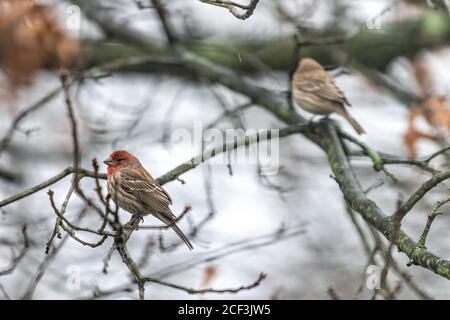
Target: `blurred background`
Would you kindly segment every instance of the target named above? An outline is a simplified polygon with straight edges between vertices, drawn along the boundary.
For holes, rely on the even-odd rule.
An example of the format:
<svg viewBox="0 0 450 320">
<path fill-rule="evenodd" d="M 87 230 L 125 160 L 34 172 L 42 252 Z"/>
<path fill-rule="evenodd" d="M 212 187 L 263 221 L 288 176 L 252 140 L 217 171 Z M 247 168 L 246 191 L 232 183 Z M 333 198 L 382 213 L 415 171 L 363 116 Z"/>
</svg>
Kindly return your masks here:
<svg viewBox="0 0 450 320">
<path fill-rule="evenodd" d="M 29 1 L 3 0 L 0 4 L 0 201 L 34 186 L 72 166 L 72 134 L 58 73 L 59 67 L 67 67 L 74 79 L 69 88 L 78 126 L 82 167 L 92 170 L 91 159 L 98 158 L 101 172 L 107 170 L 101 161 L 117 148 L 130 151 L 157 178 L 202 151 L 197 141 L 177 141 L 172 134 L 181 128 L 193 133 L 195 123 L 223 130 L 233 128 L 281 128 L 285 126 L 270 113 L 249 102 L 248 97 L 169 65 L 171 52 L 152 1 Z M 204 163 L 164 186 L 174 200 L 173 211 L 179 214 L 188 203 L 193 209 L 178 225 L 193 236 L 194 252 L 182 246 L 163 250 L 178 240 L 172 230 L 138 230 L 129 241 L 129 248 L 144 274 L 192 288 L 232 288 L 253 283 L 261 271 L 268 276 L 258 287 L 235 294 L 190 295 L 185 292 L 149 283 L 146 288 L 146 299 L 331 299 L 335 295 L 348 299 L 371 299 L 375 292 L 366 285 L 367 265 L 384 265 L 384 255 L 370 256 L 377 237 L 357 213 L 349 212 L 323 151 L 299 134 L 280 139 L 278 174 L 262 176 L 258 164 Z M 310 56 L 324 64 L 352 104 L 351 113 L 368 132 L 359 139 L 375 150 L 403 157 L 421 158 L 449 145 L 450 113 L 446 99 L 450 92 L 450 48 L 450 18 L 444 1 L 260 0 L 251 16 L 242 21 L 226 8 L 195 0 L 161 1 L 182 43 L 188 50 L 284 96 L 288 96 L 290 74 L 300 57 Z M 49 254 L 44 253 L 56 220 L 46 192 L 51 188 L 60 207 L 72 182 L 69 176 L 44 189 L 0 208 L 0 298 L 62 299 L 85 298 L 136 299 L 136 289 L 118 253 L 112 255 L 107 274 L 102 273 L 103 261 L 113 242 L 109 239 L 97 249 L 83 246 L 62 232 L 62 239 L 55 239 Z M 398 201 L 406 199 L 431 175 L 410 165 L 388 166 L 395 179 L 381 172 L 375 172 L 369 159 L 360 157 L 351 160 L 364 189 L 371 188 L 369 195 L 386 213 L 393 213 Z M 389 284 L 398 299 L 449 298 L 449 281 L 418 266 L 407 267 L 408 257 L 393 250 L 397 268 L 388 273 Z M 402 228 L 417 241 L 433 204 L 449 195 L 445 181 L 424 197 L 402 223 Z M 426 247 L 443 258 L 450 258 L 449 217 L 442 214 L 432 226 Z M 76 194 L 70 197 L 65 216 L 73 222 L 85 211 L 80 225 L 98 229 L 101 221 Z M 108 33 L 99 21 L 136 31 L 136 37 L 145 37 L 145 46 Z M 127 64 L 110 72 L 96 66 L 146 55 L 159 58 L 160 63 Z M 448 152 L 430 163 L 440 170 L 450 165 Z M 82 179 L 81 186 L 88 195 L 95 197 L 93 179 Z M 22 258 L 24 242 L 21 230 L 25 223 L 29 245 Z M 338 117 L 334 117 L 346 131 L 353 135 L 352 128 Z M 158 225 L 157 219 L 145 217 L 145 225 Z M 355 226 L 359 226 L 369 242 L 366 246 Z M 97 241 L 94 235 L 76 233 L 79 237 Z M 296 108 L 296 112 L 310 120 L 311 116 Z M 128 219 L 127 212 L 121 212 L 122 221 Z M 246 5 L 250 0 L 238 0 Z"/>
</svg>

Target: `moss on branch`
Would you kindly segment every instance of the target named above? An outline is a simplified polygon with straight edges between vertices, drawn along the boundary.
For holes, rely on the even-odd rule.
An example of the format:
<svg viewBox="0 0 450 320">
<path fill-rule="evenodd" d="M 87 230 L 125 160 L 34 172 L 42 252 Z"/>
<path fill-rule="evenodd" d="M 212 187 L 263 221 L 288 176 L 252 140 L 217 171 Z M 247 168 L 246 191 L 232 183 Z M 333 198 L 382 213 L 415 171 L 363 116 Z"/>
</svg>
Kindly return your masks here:
<svg viewBox="0 0 450 320">
<path fill-rule="evenodd" d="M 324 121 L 318 127 L 318 133 L 321 138 L 321 144 L 328 156 L 328 160 L 331 168 L 347 202 L 353 210 L 357 211 L 369 224 L 373 226 L 388 239 L 394 242 L 400 251 L 405 253 L 411 260 L 412 263 L 426 268 L 450 280 L 450 261 L 441 258 L 428 251 L 422 246 L 412 240 L 406 233 L 401 230 L 396 231 L 396 237 L 392 236 L 396 229 L 395 224 L 394 217 L 385 215 L 375 202 L 367 198 L 356 177 L 351 167 L 340 138 L 336 129 L 332 122 Z"/>
</svg>

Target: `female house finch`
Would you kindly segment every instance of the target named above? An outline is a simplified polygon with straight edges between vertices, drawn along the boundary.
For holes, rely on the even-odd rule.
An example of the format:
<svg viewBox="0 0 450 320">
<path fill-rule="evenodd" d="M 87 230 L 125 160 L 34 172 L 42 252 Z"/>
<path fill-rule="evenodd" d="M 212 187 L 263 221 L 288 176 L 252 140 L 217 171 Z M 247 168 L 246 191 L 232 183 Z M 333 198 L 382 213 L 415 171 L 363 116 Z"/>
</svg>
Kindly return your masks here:
<svg viewBox="0 0 450 320">
<path fill-rule="evenodd" d="M 362 134 L 366 132 L 361 126 L 347 111 L 345 105 L 351 106 L 344 94 L 337 86 L 335 80 L 324 69 L 318 62 L 310 58 L 304 58 L 299 63 L 293 76 L 292 87 L 293 96 L 295 101 L 301 108 L 310 113 L 328 116 L 329 114 L 334 112 L 344 117 L 352 126 L 358 134 Z"/>
<path fill-rule="evenodd" d="M 185 243 L 192 251 L 193 247 L 187 237 L 179 228 L 175 223 L 176 218 L 169 207 L 172 203 L 170 196 L 143 167 L 137 158 L 125 151 L 115 151 L 103 162 L 108 165 L 107 172 L 107 189 L 112 198 L 119 207 L 138 217 L 142 217 L 150 213 L 163 222 L 171 227 L 175 232 Z"/>
</svg>

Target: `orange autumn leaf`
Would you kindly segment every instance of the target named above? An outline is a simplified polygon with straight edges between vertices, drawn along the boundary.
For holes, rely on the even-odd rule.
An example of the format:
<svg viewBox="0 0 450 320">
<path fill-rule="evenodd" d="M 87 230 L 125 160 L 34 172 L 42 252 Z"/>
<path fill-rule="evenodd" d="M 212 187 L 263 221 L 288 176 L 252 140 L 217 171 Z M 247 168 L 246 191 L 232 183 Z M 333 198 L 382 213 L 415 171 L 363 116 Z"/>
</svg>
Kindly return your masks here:
<svg viewBox="0 0 450 320">
<path fill-rule="evenodd" d="M 203 274 L 201 282 L 201 286 L 207 286 L 217 274 L 217 267 L 213 266 L 207 266 L 204 271 Z"/>
<path fill-rule="evenodd" d="M 445 97 L 434 97 L 436 98 L 431 98 L 425 101 L 424 105 L 426 109 L 431 112 L 424 112 L 424 116 L 429 124 L 435 127 L 438 127 L 443 130 L 447 132 L 447 135 L 450 131 L 450 110 L 447 105 Z"/>
<path fill-rule="evenodd" d="M 430 126 L 441 130 L 447 137 L 450 133 L 450 110 L 447 106 L 445 97 L 433 97 L 428 99 L 418 106 L 413 106 L 410 111 L 408 117 L 408 123 L 407 130 L 404 135 L 403 140 L 408 152 L 408 155 L 413 158 L 417 158 L 417 143 L 422 140 L 428 140 L 435 141 L 438 139 L 434 134 L 420 131 L 415 127 L 415 120 L 420 117 L 424 118 Z"/>
<path fill-rule="evenodd" d="M 77 60 L 80 52 L 80 45 L 78 41 L 68 36 L 58 24 L 56 17 L 50 8 L 46 6 L 37 4 L 31 1 L 3 0 L 0 3 L 0 67 L 4 72 L 11 88 L 15 89 L 20 86 L 31 84 L 33 78 L 37 70 L 72 66 Z"/>
<path fill-rule="evenodd" d="M 434 136 L 426 133 L 421 132 L 413 128 L 407 131 L 404 136 L 404 143 L 407 149 L 408 155 L 412 158 L 416 158 L 417 156 L 417 150 L 416 145 L 420 140 L 425 139 L 434 141 L 435 140 Z"/>
<path fill-rule="evenodd" d="M 412 62 L 412 64 L 414 75 L 421 90 L 423 96 L 427 96 L 431 95 L 432 89 L 432 85 L 430 71 L 427 65 L 424 60 L 421 56 L 415 58 Z"/>
</svg>

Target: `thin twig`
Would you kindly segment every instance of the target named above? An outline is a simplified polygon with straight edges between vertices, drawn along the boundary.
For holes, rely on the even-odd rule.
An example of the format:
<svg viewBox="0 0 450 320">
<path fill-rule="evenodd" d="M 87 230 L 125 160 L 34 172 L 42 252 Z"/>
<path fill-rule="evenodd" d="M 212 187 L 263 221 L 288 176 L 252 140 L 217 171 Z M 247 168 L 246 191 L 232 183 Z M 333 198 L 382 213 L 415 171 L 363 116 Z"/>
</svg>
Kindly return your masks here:
<svg viewBox="0 0 450 320">
<path fill-rule="evenodd" d="M 333 286 L 329 286 L 327 289 L 327 293 L 332 300 L 341 300 L 340 296 L 337 293 L 334 287 Z"/>
<path fill-rule="evenodd" d="M 433 207 L 427 218 L 427 222 L 420 238 L 417 245 L 423 248 L 426 248 L 426 241 L 432 224 L 437 216 L 442 214 L 443 213 L 438 210 L 447 203 L 450 202 L 450 194 L 446 199 L 437 202 Z"/>
<path fill-rule="evenodd" d="M 23 300 L 28 300 L 32 298 L 39 283 L 42 278 L 45 274 L 51 264 L 55 259 L 58 254 L 62 249 L 64 245 L 69 238 L 67 233 L 58 244 L 53 247 L 55 248 L 48 253 L 40 264 L 37 270 L 31 279 L 22 297 Z M 79 213 L 75 223 L 80 223 L 85 216 L 87 212 L 87 205 Z"/>
<path fill-rule="evenodd" d="M 165 34 L 170 46 L 175 49 L 179 40 L 179 39 L 175 31 L 175 29 L 171 23 L 170 19 L 168 17 L 168 13 L 166 9 L 162 4 L 160 0 L 151 0 L 154 7 L 158 15 L 160 21 L 164 30 Z"/>
<path fill-rule="evenodd" d="M 74 110 L 70 96 L 69 87 L 69 75 L 67 70 L 63 69 L 60 73 L 60 78 L 63 90 L 65 102 L 66 105 L 71 126 L 71 133 L 73 144 L 73 166 L 75 170 L 73 179 L 76 184 L 76 188 L 78 188 L 78 184 L 79 180 L 78 177 L 79 171 L 80 153 L 78 133 L 77 122 L 75 117 Z"/>
<path fill-rule="evenodd" d="M 271 244 L 279 242 L 304 233 L 303 227 L 297 227 L 295 228 L 287 229 L 280 234 L 279 230 L 265 235 L 256 237 L 243 239 L 226 245 L 211 252 L 206 253 L 194 258 L 191 258 L 155 272 L 147 277 L 157 279 L 162 279 L 173 274 L 179 274 L 184 271 L 189 270 L 197 266 L 206 262 L 211 262 L 230 255 L 245 251 L 267 246 Z M 108 296 L 124 291 L 131 292 L 135 289 L 135 281 L 131 283 L 118 286 L 105 290 L 96 289 L 92 296 L 87 296 L 82 298 L 83 300 Z"/>
<path fill-rule="evenodd" d="M 245 290 L 249 290 L 254 288 L 260 285 L 263 280 L 266 279 L 267 275 L 263 273 L 260 273 L 257 279 L 252 283 L 248 285 L 244 285 L 236 288 L 232 288 L 218 289 L 210 288 L 198 289 L 190 288 L 176 284 L 170 283 L 156 278 L 148 277 L 143 278 L 146 282 L 150 282 L 158 284 L 180 290 L 187 292 L 189 294 L 198 294 L 213 293 L 224 294 L 226 293 L 231 294 L 235 294 Z"/>
<path fill-rule="evenodd" d="M 416 203 L 420 200 L 431 190 L 440 183 L 450 178 L 450 170 L 448 170 L 435 175 L 431 178 L 422 184 L 420 188 L 411 195 L 410 198 L 390 217 L 399 216 L 401 220 L 412 210 Z"/>
<path fill-rule="evenodd" d="M 13 273 L 16 268 L 27 252 L 30 244 L 27 233 L 27 226 L 23 224 L 22 231 L 23 243 L 23 247 L 20 252 L 19 255 L 14 257 L 11 262 L 10 266 L 4 269 L 0 270 L 0 276 L 8 275 L 9 274 Z"/>
<path fill-rule="evenodd" d="M 11 298 L 9 294 L 8 294 L 6 290 L 0 282 L 0 290 L 3 294 L 6 300 L 11 300 Z"/>
</svg>

